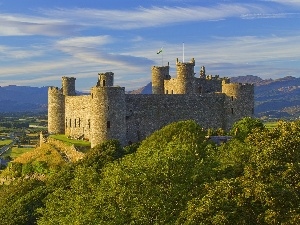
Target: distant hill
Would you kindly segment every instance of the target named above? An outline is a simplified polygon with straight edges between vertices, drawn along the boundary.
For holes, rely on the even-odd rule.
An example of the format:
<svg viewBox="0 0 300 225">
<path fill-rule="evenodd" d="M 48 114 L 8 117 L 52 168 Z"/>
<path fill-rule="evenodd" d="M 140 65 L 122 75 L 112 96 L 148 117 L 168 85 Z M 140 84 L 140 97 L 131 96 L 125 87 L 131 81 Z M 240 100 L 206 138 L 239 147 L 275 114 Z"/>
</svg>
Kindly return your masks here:
<svg viewBox="0 0 300 225">
<path fill-rule="evenodd" d="M 263 79 L 257 76 L 251 75 L 247 75 L 245 76 L 231 77 L 230 79 L 232 83 L 243 83 L 258 84 L 264 81 Z"/>
<path fill-rule="evenodd" d="M 232 77 L 230 82 L 241 83 L 251 83 L 255 85 L 255 116 L 262 118 L 293 118 L 291 119 L 299 118 L 300 114 L 300 78 L 297 78 L 289 76 L 278 79 L 267 79 L 265 80 L 257 76 L 251 75 L 246 76 Z M 40 87 L 42 88 L 35 87 L 21 86 L 9 85 L 11 86 L 0 87 L 0 112 L 36 112 L 47 111 L 47 99 L 48 87 Z M 152 84 L 150 81 L 146 86 L 142 87 L 137 90 L 126 92 L 130 94 L 152 94 Z"/>
<path fill-rule="evenodd" d="M 10 85 L 8 86 L 0 87 L 0 112 L 38 112 L 47 110 L 47 99 L 48 87 L 42 87 L 40 88 L 36 87 L 22 86 Z"/>
</svg>

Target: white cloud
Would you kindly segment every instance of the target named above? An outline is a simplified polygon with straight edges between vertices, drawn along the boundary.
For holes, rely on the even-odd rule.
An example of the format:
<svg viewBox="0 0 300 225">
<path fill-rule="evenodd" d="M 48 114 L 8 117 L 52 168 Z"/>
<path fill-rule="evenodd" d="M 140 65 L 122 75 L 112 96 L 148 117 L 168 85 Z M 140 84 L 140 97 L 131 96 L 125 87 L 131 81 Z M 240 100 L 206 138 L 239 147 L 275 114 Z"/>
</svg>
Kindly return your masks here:
<svg viewBox="0 0 300 225">
<path fill-rule="evenodd" d="M 127 69 L 134 70 L 144 65 L 150 65 L 153 61 L 142 57 L 132 56 L 128 54 L 116 53 L 118 52 L 112 53 L 107 53 L 108 50 L 103 47 L 103 45 L 110 43 L 114 41 L 112 37 L 105 35 L 107 36 L 99 36 L 79 37 L 75 37 L 61 40 L 56 43 L 56 48 L 78 59 L 86 62 L 111 65 L 115 67 L 118 66 L 122 68 Z"/>
<path fill-rule="evenodd" d="M 56 36 L 60 35 L 71 34 L 79 31 L 81 26 L 67 23 L 63 20 L 55 18 L 49 18 L 42 16 L 34 16 L 14 14 L 0 14 L 0 21 L 1 27 L 0 32 L 0 36 L 14 36 L 35 35 Z"/>
<path fill-rule="evenodd" d="M 105 36 L 91 36 L 75 37 L 59 40 L 57 43 L 58 46 L 64 47 L 69 46 L 74 47 L 78 47 L 87 48 L 94 47 L 114 42 L 112 37 L 108 35 L 103 35 Z"/>
<path fill-rule="evenodd" d="M 150 27 L 159 27 L 186 22 L 207 21 L 212 21 L 235 17 L 251 19 L 264 18 L 276 18 L 286 16 L 282 13 L 278 13 L 262 5 L 254 4 L 220 4 L 208 7 L 199 6 L 183 7 L 154 7 L 146 8 L 142 7 L 130 10 L 112 10 L 80 8 L 69 9 L 65 8 L 42 10 L 39 11 L 39 16 L 32 16 L 38 12 L 33 12 L 33 15 L 11 14 L 0 14 L 0 21 L 1 27 L 0 32 L 0 36 L 40 35 L 49 36 L 58 36 L 75 34 L 82 30 L 92 27 L 108 28 L 118 30 L 134 29 Z"/>
<path fill-rule="evenodd" d="M 269 1 L 279 3 L 285 5 L 289 5 L 300 6 L 300 0 L 266 0 Z"/>
<path fill-rule="evenodd" d="M 91 26 L 104 27 L 114 29 L 134 29 L 146 27 L 164 26 L 177 23 L 186 22 L 200 21 L 219 20 L 230 17 L 240 17 L 245 14 L 260 13 L 265 13 L 266 9 L 264 7 L 252 4 L 223 4 L 221 5 L 217 5 L 213 7 L 204 7 L 200 6 L 190 7 L 157 7 L 145 8 L 141 7 L 134 10 L 103 10 L 79 8 L 75 9 L 62 9 L 43 11 L 44 14 L 50 17 L 59 18 L 65 21 L 69 21 L 71 23 L 78 23 L 85 26 Z"/>
<path fill-rule="evenodd" d="M 25 48 L 10 47 L 2 45 L 0 45 L 0 60 L 5 61 L 13 59 L 27 59 L 37 57 L 43 55 L 44 51 L 37 47 L 31 47 L 24 49 Z"/>
</svg>

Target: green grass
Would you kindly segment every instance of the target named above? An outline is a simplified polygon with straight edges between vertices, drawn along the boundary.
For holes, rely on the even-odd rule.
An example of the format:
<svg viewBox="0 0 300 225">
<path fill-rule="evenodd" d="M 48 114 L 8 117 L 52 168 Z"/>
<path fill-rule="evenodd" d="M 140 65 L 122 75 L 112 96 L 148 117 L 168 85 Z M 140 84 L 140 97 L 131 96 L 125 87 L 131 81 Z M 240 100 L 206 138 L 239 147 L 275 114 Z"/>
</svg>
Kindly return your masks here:
<svg viewBox="0 0 300 225">
<path fill-rule="evenodd" d="M 267 129 L 272 129 L 276 127 L 277 127 L 278 122 L 265 122 L 264 124 Z"/>
<path fill-rule="evenodd" d="M 0 147 L 1 147 L 9 144 L 13 141 L 9 139 L 5 140 L 1 140 L 0 143 Z"/>
<path fill-rule="evenodd" d="M 36 148 L 22 148 L 14 147 L 4 153 L 2 156 L 2 157 L 9 156 L 13 159 L 14 159 L 18 157 L 27 152 L 34 150 Z"/>
<path fill-rule="evenodd" d="M 80 147 L 90 147 L 91 143 L 87 141 L 80 140 L 76 140 L 67 138 L 67 136 L 65 135 L 50 135 L 50 137 L 64 142 L 68 144 L 74 145 Z"/>
</svg>

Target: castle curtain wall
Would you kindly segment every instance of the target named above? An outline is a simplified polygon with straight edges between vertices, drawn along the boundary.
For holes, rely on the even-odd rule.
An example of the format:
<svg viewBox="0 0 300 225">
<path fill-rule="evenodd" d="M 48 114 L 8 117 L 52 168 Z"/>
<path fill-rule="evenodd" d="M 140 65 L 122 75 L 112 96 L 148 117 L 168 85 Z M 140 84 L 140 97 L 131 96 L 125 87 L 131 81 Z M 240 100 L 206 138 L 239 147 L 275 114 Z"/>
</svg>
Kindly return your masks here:
<svg viewBox="0 0 300 225">
<path fill-rule="evenodd" d="M 91 117 L 90 112 L 90 108 L 91 96 L 89 95 L 83 95 L 81 96 L 66 96 L 65 99 L 65 134 L 69 136 L 76 137 L 83 137 L 89 139 L 90 137 L 90 121 Z"/>
<path fill-rule="evenodd" d="M 126 95 L 126 121 L 127 129 L 126 131 L 128 143 L 140 141 L 155 131 L 172 122 L 183 120 L 194 120 L 205 128 L 224 128 L 225 124 L 224 117 L 225 119 L 224 110 L 224 94 L 206 94 L 202 96 L 198 95 L 180 95 Z"/>
</svg>

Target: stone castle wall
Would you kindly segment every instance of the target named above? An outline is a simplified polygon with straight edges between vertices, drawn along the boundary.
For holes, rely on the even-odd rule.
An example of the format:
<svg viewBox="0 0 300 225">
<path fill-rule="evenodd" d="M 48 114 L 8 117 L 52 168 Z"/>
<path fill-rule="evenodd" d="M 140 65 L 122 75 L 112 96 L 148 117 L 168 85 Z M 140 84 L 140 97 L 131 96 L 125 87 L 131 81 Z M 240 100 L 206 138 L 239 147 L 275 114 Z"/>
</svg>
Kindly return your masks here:
<svg viewBox="0 0 300 225">
<path fill-rule="evenodd" d="M 152 94 L 164 94 L 164 90 L 165 90 L 164 84 L 165 80 L 169 78 L 169 66 L 165 66 L 157 67 L 159 66 L 154 66 L 151 68 L 152 74 Z"/>
<path fill-rule="evenodd" d="M 119 87 L 96 87 L 98 86 L 92 88 L 91 94 L 92 98 L 91 103 L 91 148 L 98 144 L 106 140 L 113 139 L 118 139 L 125 146 L 126 140 L 126 126 L 125 115 L 126 111 L 125 100 L 125 88 Z"/>
<path fill-rule="evenodd" d="M 254 85 L 250 84 L 227 83 L 224 82 L 222 86 L 222 92 L 226 95 L 224 107 L 227 122 L 226 130 L 230 129 L 230 128 L 233 124 L 235 122 L 239 120 L 244 117 L 249 117 L 253 116 L 254 112 Z"/>
<path fill-rule="evenodd" d="M 75 82 L 76 78 L 72 77 L 62 77 L 62 90 L 64 95 L 67 96 L 74 96 L 76 95 L 75 86 Z"/>
<path fill-rule="evenodd" d="M 66 96 L 65 99 L 65 118 L 64 122 L 65 128 L 65 133 L 66 135 L 78 138 L 83 138 L 90 139 L 90 135 L 91 127 L 90 123 L 91 119 L 91 104 L 90 106 L 91 100 L 91 95 L 83 95 L 81 96 Z"/>
<path fill-rule="evenodd" d="M 171 79 L 169 72 L 169 66 L 152 67 L 152 79 L 153 95 L 135 95 L 125 94 L 125 87 L 113 87 L 113 72 L 99 73 L 96 86 L 92 87 L 90 95 L 75 96 L 75 78 L 69 78 L 63 77 L 62 85 L 62 89 L 50 87 L 48 91 L 48 127 L 49 133 L 63 133 L 73 137 L 90 139 L 92 147 L 105 141 L 111 139 L 118 139 L 122 145 L 126 145 L 130 143 L 141 141 L 155 131 L 172 122 L 183 120 L 194 120 L 204 128 L 208 128 L 229 130 L 234 122 L 246 116 L 253 116 L 254 100 L 254 85 L 231 84 L 229 79 L 224 78 L 222 79 L 217 76 L 206 76 L 204 67 L 203 66 L 199 78 L 195 78 L 194 68 L 195 62 L 193 58 L 190 62 L 176 62 L 177 72 L 177 77 Z"/>
<path fill-rule="evenodd" d="M 202 96 L 198 95 L 126 95 L 126 126 L 127 142 L 135 142 L 140 141 L 155 131 L 172 122 L 176 121 L 192 119 L 205 128 L 222 128 L 225 126 L 224 122 L 224 95 L 220 93 L 221 94 L 206 94 Z"/>
<path fill-rule="evenodd" d="M 62 90 L 56 87 L 49 87 L 48 90 L 48 132 L 51 133 L 60 134 L 64 134 L 65 130 L 64 127 L 65 107 L 65 96 L 63 95 Z"/>
</svg>

